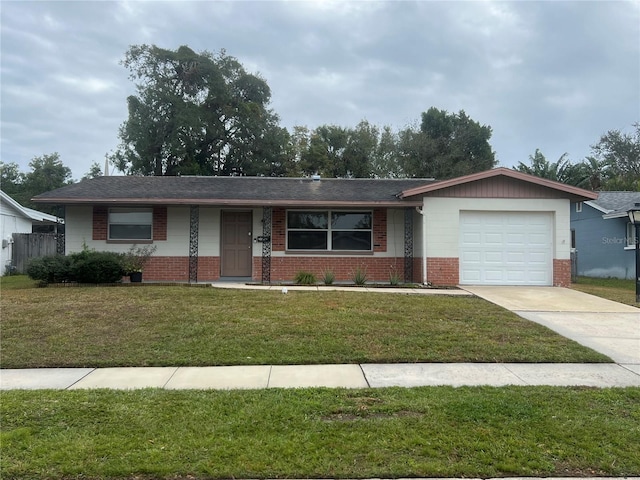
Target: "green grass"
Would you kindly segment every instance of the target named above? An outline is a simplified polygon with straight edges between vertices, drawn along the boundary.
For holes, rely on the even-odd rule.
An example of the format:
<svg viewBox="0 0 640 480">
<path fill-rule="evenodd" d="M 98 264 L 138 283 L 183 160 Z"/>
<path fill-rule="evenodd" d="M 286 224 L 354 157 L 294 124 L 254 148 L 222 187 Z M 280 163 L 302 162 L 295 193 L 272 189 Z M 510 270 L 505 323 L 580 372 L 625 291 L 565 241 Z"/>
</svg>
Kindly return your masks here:
<svg viewBox="0 0 640 480">
<path fill-rule="evenodd" d="M 520 476 L 638 476 L 640 472 L 640 388 L 615 389 L 560 388 L 556 387 L 460 388 L 440 388 L 341 390 L 321 389 L 214 392 L 149 390 L 129 392 L 97 390 L 56 392 L 48 391 L 14 391 L 1 393 L 2 478 L 152 479 L 271 478 L 472 477 Z"/>
<path fill-rule="evenodd" d="M 3 282 L 0 325 L 3 368 L 50 367 L 167 366 L 400 362 L 608 362 L 608 358 L 480 298 L 345 292 L 291 292 L 286 296 L 278 292 L 159 286 L 123 287 L 4 288 Z"/>
<path fill-rule="evenodd" d="M 5 291 L 15 289 L 34 288 L 36 285 L 36 281 L 32 280 L 26 275 L 11 275 L 7 276 L 0 276 L 0 294 Z"/>
<path fill-rule="evenodd" d="M 572 284 L 572 288 L 586 293 L 602 297 L 603 298 L 637 307 L 639 304 L 635 302 L 635 284 L 634 280 L 627 280 L 611 278 L 578 277 L 577 282 Z"/>
</svg>

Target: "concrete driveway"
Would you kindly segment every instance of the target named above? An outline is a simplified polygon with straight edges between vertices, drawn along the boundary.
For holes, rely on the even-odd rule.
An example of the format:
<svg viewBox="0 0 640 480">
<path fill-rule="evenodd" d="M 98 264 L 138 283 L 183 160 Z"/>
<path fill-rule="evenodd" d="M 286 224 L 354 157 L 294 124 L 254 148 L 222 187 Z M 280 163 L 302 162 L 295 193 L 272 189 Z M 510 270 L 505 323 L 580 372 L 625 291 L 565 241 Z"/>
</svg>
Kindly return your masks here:
<svg viewBox="0 0 640 480">
<path fill-rule="evenodd" d="M 618 364 L 640 365 L 640 309 L 569 289 L 556 287 L 486 286 L 464 286 L 465 290 L 511 311 L 522 317 L 543 325 L 562 335 L 608 356 Z"/>
</svg>

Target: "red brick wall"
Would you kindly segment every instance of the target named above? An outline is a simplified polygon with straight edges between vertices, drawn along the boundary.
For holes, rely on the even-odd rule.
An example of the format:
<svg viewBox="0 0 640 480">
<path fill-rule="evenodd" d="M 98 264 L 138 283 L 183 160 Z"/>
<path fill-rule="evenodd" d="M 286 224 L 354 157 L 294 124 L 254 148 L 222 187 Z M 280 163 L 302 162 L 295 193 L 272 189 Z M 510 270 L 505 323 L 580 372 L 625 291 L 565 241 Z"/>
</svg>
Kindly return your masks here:
<svg viewBox="0 0 640 480">
<path fill-rule="evenodd" d="M 413 260 L 413 279 L 412 279 L 414 283 L 422 283 L 423 279 L 423 265 L 422 258 L 420 257 L 414 257 Z"/>
<path fill-rule="evenodd" d="M 92 240 L 107 240 L 108 216 L 108 209 L 105 207 L 93 206 L 93 229 Z"/>
<path fill-rule="evenodd" d="M 220 257 L 207 256 L 207 257 L 202 256 L 198 258 L 198 281 L 212 281 L 219 280 L 220 276 Z"/>
<path fill-rule="evenodd" d="M 143 281 L 189 281 L 189 257 L 172 257 L 152 256 L 143 271 Z"/>
<path fill-rule="evenodd" d="M 154 207 L 153 212 L 153 241 L 167 241 L 167 208 L 163 206 L 161 207 Z"/>
<path fill-rule="evenodd" d="M 402 282 L 404 277 L 404 258 L 400 257 L 393 258 L 381 257 L 340 257 L 314 256 L 304 257 L 287 255 L 283 257 L 271 257 L 271 282 L 292 281 L 299 271 L 307 271 L 315 274 L 320 282 L 325 271 L 330 270 L 334 273 L 336 281 L 353 281 L 354 273 L 358 267 L 367 273 L 367 281 L 389 282 L 390 274 L 394 268 Z M 260 261 L 261 257 L 255 257 Z"/>
<path fill-rule="evenodd" d="M 272 232 L 271 236 L 272 240 L 272 251 L 284 251 L 286 247 L 286 212 L 284 208 L 273 208 L 272 213 Z"/>
<path fill-rule="evenodd" d="M 432 284 L 438 286 L 456 286 L 459 282 L 459 259 L 455 257 L 448 258 L 444 257 L 427 257 L 427 280 Z"/>
<path fill-rule="evenodd" d="M 560 287 L 566 287 L 570 286 L 571 282 L 571 259 L 563 260 L 557 259 L 553 259 L 553 285 Z"/>
<path fill-rule="evenodd" d="M 387 209 L 378 208 L 373 210 L 373 248 L 374 252 L 387 252 Z"/>
</svg>

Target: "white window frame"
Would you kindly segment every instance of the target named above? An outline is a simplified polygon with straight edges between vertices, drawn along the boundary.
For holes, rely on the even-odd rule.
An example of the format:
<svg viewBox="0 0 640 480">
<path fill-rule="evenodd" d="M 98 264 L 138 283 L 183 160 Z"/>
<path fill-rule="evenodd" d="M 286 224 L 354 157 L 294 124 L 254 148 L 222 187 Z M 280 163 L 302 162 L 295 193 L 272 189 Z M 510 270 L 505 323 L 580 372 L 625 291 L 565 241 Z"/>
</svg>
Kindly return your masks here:
<svg viewBox="0 0 640 480">
<path fill-rule="evenodd" d="M 369 253 L 373 252 L 374 244 L 373 232 L 374 228 L 374 215 L 372 210 L 342 209 L 288 209 L 285 214 L 286 216 L 286 250 L 293 252 L 310 252 L 314 253 L 337 252 L 362 253 Z M 366 250 L 352 250 L 334 249 L 332 243 L 332 232 L 340 232 L 338 231 L 355 232 L 370 232 L 370 248 Z M 289 247 L 289 231 L 302 231 L 325 232 L 327 236 L 327 249 L 301 249 Z M 327 213 L 327 229 L 307 229 L 289 228 L 289 212 L 304 212 Z M 371 219 L 371 227 L 368 229 L 352 229 L 332 228 L 331 223 L 332 213 L 346 213 L 369 214 Z"/>
<path fill-rule="evenodd" d="M 153 208 L 135 208 L 115 207 L 109 209 L 107 223 L 107 237 L 108 241 L 139 242 L 149 242 L 153 241 Z M 113 225 L 141 225 L 149 227 L 149 238 L 134 238 L 112 237 L 111 226 Z M 117 215 L 124 214 L 126 217 L 127 213 L 132 215 L 137 214 L 148 214 L 149 218 L 149 223 L 145 223 L 135 222 L 131 220 L 129 221 L 112 221 L 112 214 Z"/>
<path fill-rule="evenodd" d="M 630 222 L 627 222 L 626 226 L 625 245 L 624 249 L 632 250 L 636 248 L 636 242 L 638 241 L 635 237 L 636 230 L 635 225 Z"/>
<path fill-rule="evenodd" d="M 581 213 L 582 211 L 582 206 L 583 202 L 576 202 L 575 207 L 575 212 L 577 213 Z"/>
</svg>

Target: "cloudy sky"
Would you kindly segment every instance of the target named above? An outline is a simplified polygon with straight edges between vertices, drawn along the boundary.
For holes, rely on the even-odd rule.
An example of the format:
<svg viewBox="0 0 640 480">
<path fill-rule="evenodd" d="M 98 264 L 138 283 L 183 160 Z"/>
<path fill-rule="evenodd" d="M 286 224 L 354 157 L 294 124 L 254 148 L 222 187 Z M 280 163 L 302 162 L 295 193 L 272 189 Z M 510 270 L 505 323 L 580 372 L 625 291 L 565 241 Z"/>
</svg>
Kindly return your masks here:
<svg viewBox="0 0 640 480">
<path fill-rule="evenodd" d="M 118 128 L 127 117 L 126 98 L 135 91 L 126 69 L 119 63 L 131 44 L 153 44 L 170 50 L 186 44 L 196 51 L 225 49 L 251 72 L 263 75 L 272 90 L 272 107 L 285 127 L 305 125 L 312 129 L 325 123 L 353 127 L 363 118 L 378 126 L 390 125 L 395 131 L 419 120 L 421 113 L 432 106 L 452 112 L 464 110 L 471 118 L 493 128 L 492 146 L 502 167 L 525 161 L 538 147 L 551 162 L 567 151 L 572 162 L 581 160 L 604 132 L 613 129 L 628 131 L 640 118 L 640 1 L 468 1 L 286 1 L 198 1 L 194 2 L 150 1 L 3 1 L 1 5 L 1 161 L 18 163 L 25 173 L 32 157 L 58 151 L 64 164 L 72 169 L 74 179 L 81 178 L 95 161 L 104 166 L 104 155 L 118 146 Z"/>
</svg>

